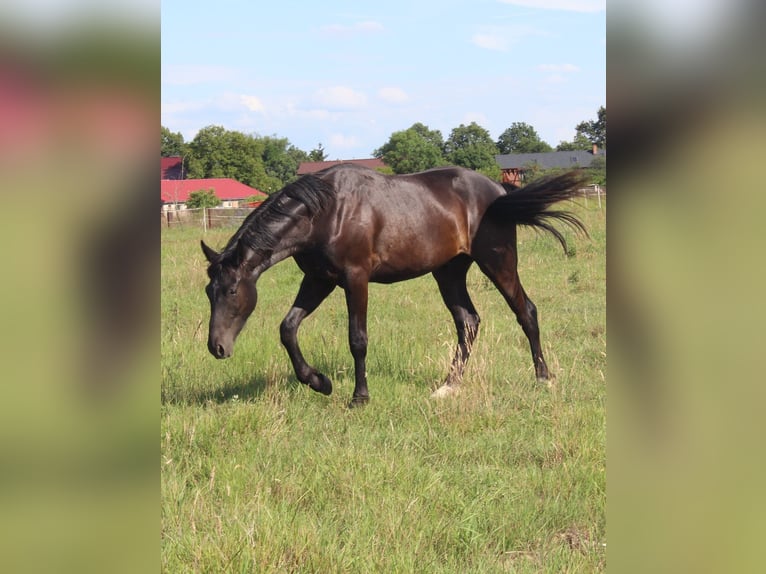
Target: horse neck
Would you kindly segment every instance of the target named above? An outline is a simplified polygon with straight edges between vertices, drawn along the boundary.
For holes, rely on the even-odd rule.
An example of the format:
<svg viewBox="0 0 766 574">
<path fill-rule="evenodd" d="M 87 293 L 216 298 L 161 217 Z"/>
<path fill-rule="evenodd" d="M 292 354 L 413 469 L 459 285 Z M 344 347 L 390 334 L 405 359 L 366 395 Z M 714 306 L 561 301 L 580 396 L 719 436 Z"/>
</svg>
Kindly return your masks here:
<svg viewBox="0 0 766 574">
<path fill-rule="evenodd" d="M 309 220 L 301 218 L 294 220 L 288 220 L 282 225 L 275 229 L 274 233 L 279 239 L 275 245 L 268 249 L 248 249 L 249 253 L 246 257 L 247 265 L 253 269 L 253 277 L 257 278 L 262 273 L 278 263 L 302 250 L 310 239 L 311 226 Z"/>
</svg>

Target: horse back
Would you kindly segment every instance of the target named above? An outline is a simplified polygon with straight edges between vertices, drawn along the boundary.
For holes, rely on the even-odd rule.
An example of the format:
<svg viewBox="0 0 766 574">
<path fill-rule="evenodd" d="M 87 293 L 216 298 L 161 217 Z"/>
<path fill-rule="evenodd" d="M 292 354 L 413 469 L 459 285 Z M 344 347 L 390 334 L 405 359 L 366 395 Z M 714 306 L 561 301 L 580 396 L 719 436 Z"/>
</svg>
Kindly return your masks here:
<svg viewBox="0 0 766 574">
<path fill-rule="evenodd" d="M 335 209 L 325 220 L 326 234 L 326 255 L 336 267 L 357 266 L 366 269 L 372 281 L 391 282 L 415 277 L 432 271 L 458 255 L 471 252 L 471 245 L 485 211 L 494 200 L 505 193 L 502 187 L 476 172 L 456 167 L 434 169 L 414 174 L 390 176 L 354 165 L 340 165 L 316 174 L 336 189 Z"/>
</svg>

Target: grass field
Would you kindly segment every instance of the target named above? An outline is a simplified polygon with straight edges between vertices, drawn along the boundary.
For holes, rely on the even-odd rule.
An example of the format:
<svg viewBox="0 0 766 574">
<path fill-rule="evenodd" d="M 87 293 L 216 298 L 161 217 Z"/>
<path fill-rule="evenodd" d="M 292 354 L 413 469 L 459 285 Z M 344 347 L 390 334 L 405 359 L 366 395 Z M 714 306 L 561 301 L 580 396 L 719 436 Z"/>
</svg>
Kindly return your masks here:
<svg viewBox="0 0 766 574">
<path fill-rule="evenodd" d="M 197 228 L 162 230 L 162 393 L 161 452 L 162 482 L 162 567 L 164 572 L 477 572 L 596 572 L 605 570 L 605 420 L 606 414 L 605 213 L 593 199 L 570 206 L 587 224 L 590 240 L 567 233 L 571 248 L 566 256 L 554 238 L 522 228 L 519 235 L 520 273 L 523 284 L 539 310 L 543 349 L 555 379 L 550 387 L 536 383 L 528 343 L 500 295 L 475 267 L 469 274 L 469 290 L 483 321 L 460 395 L 438 401 L 429 396 L 446 374 L 455 343 L 454 327 L 431 276 L 393 285 L 370 285 L 368 373 L 371 400 L 367 408 L 347 409 L 353 386 L 352 360 L 347 347 L 346 305 L 340 288 L 301 327 L 300 340 L 307 359 L 334 381 L 334 393 L 326 398 L 297 383 L 279 339 L 278 326 L 296 294 L 301 274 L 290 259 L 260 277 L 258 306 L 236 343 L 232 358 L 216 362 L 206 349 L 209 306 L 204 291 L 207 278 L 199 241 L 204 232 Z M 221 248 L 234 229 L 208 231 L 203 238 L 212 246 Z"/>
</svg>

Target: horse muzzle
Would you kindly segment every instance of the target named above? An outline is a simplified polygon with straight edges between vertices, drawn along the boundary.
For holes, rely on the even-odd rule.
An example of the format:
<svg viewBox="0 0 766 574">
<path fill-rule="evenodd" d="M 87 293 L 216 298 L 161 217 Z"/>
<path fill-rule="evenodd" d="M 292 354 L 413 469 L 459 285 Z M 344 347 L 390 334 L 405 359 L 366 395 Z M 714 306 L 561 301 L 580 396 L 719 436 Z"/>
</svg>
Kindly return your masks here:
<svg viewBox="0 0 766 574">
<path fill-rule="evenodd" d="M 225 345 L 220 342 L 213 341 L 212 339 L 208 339 L 208 349 L 211 354 L 217 359 L 224 359 L 230 357 L 232 353 L 232 345 Z"/>
</svg>

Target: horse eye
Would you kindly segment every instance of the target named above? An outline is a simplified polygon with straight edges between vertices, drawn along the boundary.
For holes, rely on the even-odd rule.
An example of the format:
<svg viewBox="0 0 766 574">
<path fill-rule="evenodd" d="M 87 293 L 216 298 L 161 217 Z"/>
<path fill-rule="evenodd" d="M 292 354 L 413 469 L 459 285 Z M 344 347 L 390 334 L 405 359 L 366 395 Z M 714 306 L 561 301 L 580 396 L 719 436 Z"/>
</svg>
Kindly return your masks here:
<svg viewBox="0 0 766 574">
<path fill-rule="evenodd" d="M 233 287 L 229 289 L 228 294 L 230 295 L 234 295 L 238 292 L 237 291 L 236 287 Z"/>
</svg>

